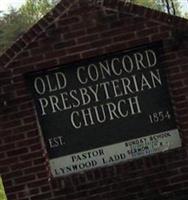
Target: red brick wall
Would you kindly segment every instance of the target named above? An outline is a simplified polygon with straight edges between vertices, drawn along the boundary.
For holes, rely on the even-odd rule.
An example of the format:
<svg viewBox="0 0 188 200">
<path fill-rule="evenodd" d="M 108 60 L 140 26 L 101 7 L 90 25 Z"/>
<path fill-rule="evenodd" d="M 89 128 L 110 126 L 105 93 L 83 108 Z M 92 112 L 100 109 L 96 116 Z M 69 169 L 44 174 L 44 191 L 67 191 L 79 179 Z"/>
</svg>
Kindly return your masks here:
<svg viewBox="0 0 188 200">
<path fill-rule="evenodd" d="M 176 30 L 177 18 L 167 18 L 174 20 L 169 22 L 161 21 L 160 13 L 152 11 L 147 12 L 142 8 L 133 7 L 132 14 L 116 12 L 113 16 L 110 11 L 106 16 L 101 9 L 87 7 L 86 3 L 80 6 L 77 3 L 68 13 L 58 18 L 34 41 L 28 46 L 12 61 L 8 65 L 6 69 L 0 73 L 1 90 L 0 127 L 0 173 L 3 178 L 8 200 L 87 200 L 85 199 L 94 200 L 151 200 L 155 199 L 184 200 L 188 198 L 188 159 L 187 155 L 188 135 L 188 51 L 183 29 Z M 178 127 L 182 138 L 183 147 L 181 148 L 158 154 L 100 169 L 96 169 L 62 178 L 54 179 L 49 180 L 48 166 L 46 162 L 45 152 L 37 124 L 33 101 L 25 82 L 24 75 L 27 71 L 39 70 L 70 62 L 95 56 L 102 54 L 130 48 L 143 44 L 154 42 L 160 40 L 164 41 L 164 56 L 169 87 L 175 112 Z M 25 36 L 33 38 L 36 32 L 42 32 L 36 26 Z M 16 48 L 21 42 L 13 46 L 11 50 L 15 57 Z M 4 62 L 2 63 L 7 63 L 6 57 Z M 139 14 L 143 12 L 143 17 Z"/>
</svg>

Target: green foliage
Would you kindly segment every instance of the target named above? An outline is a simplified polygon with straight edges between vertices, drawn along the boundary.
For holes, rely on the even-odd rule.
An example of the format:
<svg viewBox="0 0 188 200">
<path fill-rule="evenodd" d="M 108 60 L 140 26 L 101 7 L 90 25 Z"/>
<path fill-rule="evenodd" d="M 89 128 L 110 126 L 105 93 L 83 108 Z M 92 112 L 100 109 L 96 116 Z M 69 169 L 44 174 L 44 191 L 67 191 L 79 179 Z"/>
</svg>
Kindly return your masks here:
<svg viewBox="0 0 188 200">
<path fill-rule="evenodd" d="M 3 200 L 7 200 L 4 188 L 1 176 L 0 177 L 0 199 Z"/>
<path fill-rule="evenodd" d="M 22 17 L 20 14 L 20 13 L 13 9 L 12 10 L 11 8 L 10 13 L 2 15 L 4 16 L 0 18 L 0 28 L 1 26 L 0 33 L 0 52 L 2 52 L 9 46 L 11 42 L 17 39 L 20 35 L 20 34 L 24 32 L 26 27 L 22 23 Z"/>
<path fill-rule="evenodd" d="M 140 5 L 154 9 L 164 12 L 171 14 L 174 14 L 178 16 L 181 16 L 180 5 L 179 1 L 177 0 L 131 0 L 131 2 L 136 4 Z M 175 14 L 174 12 L 175 10 Z"/>
<path fill-rule="evenodd" d="M 158 10 L 163 11 L 164 11 L 164 8 L 160 1 L 152 0 L 132 0 L 133 3 L 147 7 Z"/>
<path fill-rule="evenodd" d="M 27 0 L 25 4 L 19 9 L 19 12 L 22 16 L 22 20 L 24 24 L 28 25 L 28 27 L 34 24 L 49 11 L 52 7 L 52 5 L 50 1 L 48 0 L 34 0 L 36 1 L 31 0 Z"/>
<path fill-rule="evenodd" d="M 2 13 L 4 14 L 0 16 L 0 54 L 4 52 L 12 43 L 14 41 L 23 33 L 25 32 L 33 25 L 51 9 L 57 2 L 57 0 L 27 0 L 25 4 L 18 10 L 16 10 L 12 8 L 10 9 L 8 14 Z"/>
<path fill-rule="evenodd" d="M 188 13 L 187 11 L 184 15 L 184 18 L 188 19 Z"/>
</svg>

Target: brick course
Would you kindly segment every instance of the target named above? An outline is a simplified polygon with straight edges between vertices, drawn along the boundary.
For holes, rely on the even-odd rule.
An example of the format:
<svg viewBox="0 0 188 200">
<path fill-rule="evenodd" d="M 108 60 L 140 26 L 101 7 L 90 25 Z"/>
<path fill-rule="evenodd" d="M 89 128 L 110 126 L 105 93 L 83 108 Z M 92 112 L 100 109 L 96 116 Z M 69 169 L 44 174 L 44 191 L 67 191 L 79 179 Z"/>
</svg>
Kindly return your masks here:
<svg viewBox="0 0 188 200">
<path fill-rule="evenodd" d="M 187 39 L 178 38 L 177 33 L 183 37 L 188 29 L 188 22 L 183 19 L 131 4 L 124 5 L 123 1 L 113 0 L 103 1 L 108 11 L 104 11 L 100 6 L 89 6 L 86 0 L 81 1 L 73 0 L 62 0 L 56 7 L 10 47 L 0 58 L 0 81 L 1 85 L 0 92 L 1 96 L 0 123 L 0 173 L 3 179 L 7 195 L 9 200 L 84 200 L 100 200 L 152 200 L 157 199 L 164 200 L 184 200 L 188 198 L 188 159 L 187 155 L 188 135 L 188 59 Z M 183 144 L 181 148 L 108 167 L 92 170 L 58 179 L 49 179 L 49 171 L 46 159 L 46 153 L 38 127 L 32 98 L 29 92 L 24 78 L 24 74 L 31 71 L 45 69 L 55 66 L 120 50 L 125 50 L 142 44 L 154 42 L 162 39 L 164 43 L 164 57 L 170 93 Z"/>
</svg>

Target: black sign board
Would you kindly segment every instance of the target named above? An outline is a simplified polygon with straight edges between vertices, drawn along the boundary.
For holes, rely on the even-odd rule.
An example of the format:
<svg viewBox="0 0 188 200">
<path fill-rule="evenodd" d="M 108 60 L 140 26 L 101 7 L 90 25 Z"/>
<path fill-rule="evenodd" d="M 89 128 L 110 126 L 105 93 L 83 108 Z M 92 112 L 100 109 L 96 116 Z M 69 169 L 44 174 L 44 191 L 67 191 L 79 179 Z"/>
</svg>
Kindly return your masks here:
<svg viewBox="0 0 188 200">
<path fill-rule="evenodd" d="M 44 71 L 34 72 L 27 74 L 27 79 L 34 97 L 38 116 L 48 153 L 50 159 L 61 158 L 67 156 L 100 148 L 139 138 L 157 134 L 176 129 L 175 121 L 167 87 L 167 83 L 164 70 L 162 56 L 163 56 L 162 43 L 159 42 L 120 52 L 105 55 L 49 69 Z M 89 160 L 89 156 L 84 158 Z"/>
</svg>

